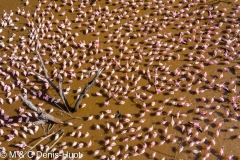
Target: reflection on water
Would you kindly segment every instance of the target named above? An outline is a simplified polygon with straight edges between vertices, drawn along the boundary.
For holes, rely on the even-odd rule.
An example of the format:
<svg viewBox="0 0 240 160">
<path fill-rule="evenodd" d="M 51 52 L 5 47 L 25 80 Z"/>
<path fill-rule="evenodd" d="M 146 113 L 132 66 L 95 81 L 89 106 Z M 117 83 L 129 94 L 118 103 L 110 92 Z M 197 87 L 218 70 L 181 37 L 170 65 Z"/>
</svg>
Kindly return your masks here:
<svg viewBox="0 0 240 160">
<path fill-rule="evenodd" d="M 86 1 L 16 1 L 10 0 L 1 2 L 1 13 L 2 17 L 0 30 L 1 64 L 0 72 L 1 86 L 1 149 L 8 151 L 25 151 L 30 150 L 25 145 L 32 146 L 34 151 L 40 150 L 46 153 L 76 153 L 81 152 L 84 159 L 211 159 L 237 159 L 239 155 L 239 111 L 238 107 L 239 99 L 238 95 L 239 83 L 239 15 L 240 9 L 238 1 L 158 1 L 126 0 L 116 1 L 112 0 Z M 36 38 L 41 42 L 39 51 L 48 70 L 48 74 L 54 84 L 58 86 L 57 75 L 61 74 L 63 78 L 63 91 L 71 108 L 76 102 L 79 94 L 85 86 L 94 76 L 93 70 L 104 69 L 96 84 L 92 86 L 84 97 L 77 112 L 68 115 L 58 108 L 53 101 L 60 99 L 55 90 L 38 76 L 34 72 L 44 75 L 43 70 L 35 53 Z M 62 120 L 65 124 L 55 124 L 51 131 L 56 132 L 62 129 L 63 133 L 58 142 L 58 137 L 48 137 L 37 145 L 44 133 L 42 128 L 30 124 L 37 120 L 37 115 L 18 99 L 18 93 L 25 94 L 34 104 Z M 20 62 L 26 64 L 25 68 Z"/>
</svg>

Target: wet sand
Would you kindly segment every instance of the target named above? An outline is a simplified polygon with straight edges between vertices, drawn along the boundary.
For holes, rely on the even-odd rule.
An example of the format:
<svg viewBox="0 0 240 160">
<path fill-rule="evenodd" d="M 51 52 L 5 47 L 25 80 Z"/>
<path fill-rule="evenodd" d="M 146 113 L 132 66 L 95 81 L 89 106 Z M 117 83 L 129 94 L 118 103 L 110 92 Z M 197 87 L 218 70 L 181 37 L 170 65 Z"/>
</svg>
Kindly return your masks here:
<svg viewBox="0 0 240 160">
<path fill-rule="evenodd" d="M 33 114 L 21 100 L 9 104 L 9 98 L 14 99 L 16 94 L 27 92 L 27 97 L 35 104 L 44 103 L 41 107 L 48 111 L 53 108 L 52 115 L 63 120 L 64 124 L 55 124 L 52 131 L 64 130 L 64 137 L 54 146 L 56 154 L 62 151 L 72 153 L 81 152 L 84 159 L 210 159 L 239 159 L 239 108 L 234 111 L 232 97 L 239 95 L 239 34 L 239 2 L 227 1 L 188 2 L 184 1 L 107 1 L 99 0 L 92 5 L 84 1 L 77 1 L 64 3 L 60 1 L 43 1 L 39 3 L 33 0 L 26 6 L 26 1 L 16 1 L 11 0 L 2 2 L 0 13 L 7 24 L 2 24 L 0 36 L 4 46 L 0 47 L 1 57 L 1 86 L 0 95 L 4 102 L 0 106 L 4 113 L 0 117 L 5 124 L 18 124 L 19 126 L 0 125 L 3 133 L 0 139 L 1 147 L 5 147 L 6 151 L 26 151 L 30 148 L 21 149 L 15 145 L 24 141 L 31 147 L 45 135 L 41 127 L 32 135 L 22 129 L 38 119 L 30 116 L 29 122 L 18 122 L 20 115 L 18 111 L 19 107 L 24 108 L 26 112 Z M 53 88 L 46 89 L 46 84 L 35 75 L 26 74 L 26 68 L 17 67 L 17 62 L 23 62 L 27 66 L 35 67 L 38 73 L 41 67 L 35 51 L 36 34 L 41 44 L 39 51 L 54 85 L 58 85 L 56 73 L 60 73 L 64 78 L 63 88 L 66 93 L 66 88 L 71 87 L 66 97 L 71 107 L 75 104 L 78 95 L 77 91 L 79 87 L 83 88 L 94 76 L 93 70 L 104 69 L 97 81 L 87 92 L 81 103 L 80 108 L 77 112 L 71 113 L 71 117 L 78 117 L 82 119 L 73 119 L 62 111 L 52 102 L 43 99 L 46 94 L 52 97 L 60 98 Z M 55 142 L 49 138 L 39 144 L 49 147 Z M 33 99 L 34 86 L 38 87 L 42 94 Z M 13 128 L 20 134 L 8 142 L 9 134 L 15 135 Z M 8 91 L 3 89 L 5 85 L 11 86 L 10 94 L 7 98 Z M 4 120 L 4 114 L 9 116 L 13 121 Z M 71 78 L 70 69 L 76 74 L 76 78 Z M 22 82 L 23 88 L 17 85 L 18 79 Z M 121 114 L 120 118 L 115 118 L 118 110 Z M 19 76 L 13 75 L 15 71 L 19 71 Z M 8 19 L 11 9 L 14 14 Z M 21 133 L 25 133 L 28 138 L 23 138 Z M 65 141 L 67 148 L 60 145 Z M 239 98 L 236 98 L 236 104 L 239 105 Z M 72 147 L 73 142 L 77 142 L 76 146 Z M 25 18 L 29 10 L 30 16 Z M 19 36 L 25 36 L 21 41 Z M 34 125 L 28 128 L 34 130 Z M 40 145 L 33 149 L 40 149 Z M 43 70 L 39 73 L 44 75 Z M 109 102 L 108 107 L 104 104 Z M 84 41 L 86 45 L 81 46 Z M 81 129 L 76 128 L 82 125 Z M 11 82 L 15 84 L 15 89 Z M 94 155 L 98 149 L 98 154 Z M 67 125 L 71 122 L 72 126 Z M 18 6 L 20 10 L 18 15 Z M 18 49 L 14 50 L 17 45 Z"/>
</svg>

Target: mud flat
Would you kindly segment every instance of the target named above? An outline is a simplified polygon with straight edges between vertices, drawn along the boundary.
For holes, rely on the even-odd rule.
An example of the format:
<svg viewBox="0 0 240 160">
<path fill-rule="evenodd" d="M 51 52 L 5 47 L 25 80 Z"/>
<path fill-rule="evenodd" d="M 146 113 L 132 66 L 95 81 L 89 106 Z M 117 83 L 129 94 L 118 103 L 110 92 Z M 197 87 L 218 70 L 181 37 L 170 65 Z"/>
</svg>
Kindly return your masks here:
<svg viewBox="0 0 240 160">
<path fill-rule="evenodd" d="M 0 121 L 0 149 L 8 154 L 6 159 L 11 159 L 10 154 L 15 152 L 20 156 L 30 156 L 34 159 L 43 159 L 52 152 L 50 159 L 189 159 L 236 159 L 240 158 L 239 147 L 239 119 L 239 69 L 240 29 L 239 25 L 240 5 L 238 1 L 184 1 L 153 1 L 134 0 L 60 1 L 27 1 L 1 0 L 0 49 Z M 45 133 L 39 121 L 43 120 L 39 112 L 34 112 L 18 97 L 19 93 L 31 101 L 36 107 L 44 109 L 44 113 L 48 113 L 58 119 L 60 123 L 55 123 L 49 120 L 44 122 Z M 65 107 L 65 103 L 53 87 L 46 80 L 44 70 L 36 53 L 36 44 L 39 40 L 38 50 L 46 68 L 51 82 L 59 89 L 58 75 L 63 77 L 62 90 L 69 105 L 69 112 Z M 83 97 L 78 110 L 73 109 L 79 95 L 100 69 L 104 69 L 99 76 Z M 49 134 L 45 132 L 50 128 Z M 26 153 L 32 151 L 31 155 Z"/>
</svg>

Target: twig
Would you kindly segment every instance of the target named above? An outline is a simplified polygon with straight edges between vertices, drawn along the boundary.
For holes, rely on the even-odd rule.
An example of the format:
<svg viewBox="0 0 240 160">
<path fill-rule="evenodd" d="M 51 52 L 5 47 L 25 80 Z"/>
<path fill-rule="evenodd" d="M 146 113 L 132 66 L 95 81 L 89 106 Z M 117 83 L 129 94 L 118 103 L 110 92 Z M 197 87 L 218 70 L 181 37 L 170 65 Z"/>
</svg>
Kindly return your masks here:
<svg viewBox="0 0 240 160">
<path fill-rule="evenodd" d="M 87 91 L 95 82 L 103 70 L 103 68 L 99 70 L 93 79 L 89 82 L 88 83 L 80 94 L 76 103 L 74 107 L 73 113 L 74 112 L 75 112 L 79 109 L 79 105 L 83 97 Z"/>
<path fill-rule="evenodd" d="M 47 152 L 51 150 L 50 149 L 54 147 L 59 141 L 63 136 L 64 135 L 64 131 L 62 134 L 54 143 L 48 150 Z"/>
<path fill-rule="evenodd" d="M 54 134 L 56 133 L 54 132 L 52 132 L 52 133 L 44 137 L 40 137 L 42 138 L 38 141 L 40 142 L 38 142 L 33 146 L 26 152 L 23 154 L 24 155 L 20 157 L 18 160 L 22 158 L 21 157 L 23 157 L 30 151 L 34 148 L 40 143 L 44 140 L 53 135 Z"/>
</svg>

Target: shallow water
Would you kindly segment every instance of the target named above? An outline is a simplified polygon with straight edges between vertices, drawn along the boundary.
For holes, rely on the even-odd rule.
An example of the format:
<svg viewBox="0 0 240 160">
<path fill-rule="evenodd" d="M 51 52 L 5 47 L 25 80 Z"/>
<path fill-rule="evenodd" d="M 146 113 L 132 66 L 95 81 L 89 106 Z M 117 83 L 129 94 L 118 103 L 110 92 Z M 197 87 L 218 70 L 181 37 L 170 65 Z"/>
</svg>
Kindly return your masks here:
<svg viewBox="0 0 240 160">
<path fill-rule="evenodd" d="M 239 110 L 234 110 L 232 106 L 232 96 L 238 95 L 239 83 L 238 71 L 239 59 L 239 2 L 219 1 L 196 2 L 195 7 L 186 1 L 165 2 L 145 1 L 98 1 L 92 6 L 86 2 L 81 2 L 87 7 L 80 7 L 81 1 L 69 1 L 65 4 L 61 2 L 44 1 L 40 3 L 32 0 L 26 7 L 24 2 L 10 0 L 2 2 L 0 13 L 4 14 L 3 8 L 10 15 L 10 10 L 14 11 L 12 18 L 14 26 L 2 27 L 1 39 L 5 46 L 1 48 L 1 70 L 6 72 L 6 76 L 0 74 L 1 81 L 6 85 L 17 84 L 17 77 L 23 82 L 23 88 L 27 89 L 27 97 L 35 104 L 44 103 L 42 107 L 47 111 L 53 108 L 54 112 L 50 114 L 63 120 L 64 124 L 55 124 L 52 131 L 64 130 L 64 135 L 54 147 L 57 153 L 64 148 L 59 145 L 63 142 L 67 142 L 64 152 L 75 153 L 80 151 L 83 155 L 83 159 L 125 159 L 153 159 L 152 153 L 156 153 L 155 159 L 225 159 L 229 158 L 236 159 L 240 156 L 239 151 Z M 44 83 L 34 75 L 24 75 L 25 68 L 18 68 L 8 56 L 24 57 L 18 61 L 26 63 L 27 59 L 31 59 L 25 66 L 35 65 L 38 73 L 41 66 L 35 54 L 35 45 L 30 44 L 31 39 L 29 33 L 32 28 L 41 28 L 37 32 L 41 45 L 39 50 L 54 84 L 58 85 L 57 79 L 53 74 L 55 68 L 64 78 L 63 88 L 72 88 L 66 96 L 71 107 L 76 103 L 78 87 L 83 88 L 94 77 L 93 73 L 89 74 L 91 70 L 105 69 L 100 76 L 97 83 L 91 87 L 82 101 L 80 109 L 76 113 L 71 113 L 71 117 L 79 117 L 82 119 L 73 119 L 62 111 L 53 103 L 45 101 L 42 97 L 46 94 L 57 99 L 60 98 L 51 85 L 47 91 Z M 4 133 L 0 139 L 7 152 L 20 150 L 26 152 L 30 148 L 20 149 L 14 145 L 24 140 L 30 147 L 37 143 L 44 134 L 42 128 L 32 135 L 23 131 L 23 126 L 29 125 L 25 121 L 18 123 L 19 114 L 17 110 L 20 106 L 27 112 L 34 113 L 19 100 L 10 104 L 7 98 L 7 93 L 2 86 L 0 96 L 4 101 L 1 107 L 14 121 L 9 124 L 16 123 L 20 126 L 10 128 L 0 125 Z M 21 133 L 26 133 L 26 140 L 20 135 L 9 141 L 6 141 L 15 128 Z M 28 26 L 26 15 L 17 15 L 18 7 L 32 15 L 28 18 L 35 26 Z M 32 99 L 33 86 L 37 86 L 43 92 L 42 96 Z M 11 92 L 10 98 L 14 98 L 17 94 L 25 92 L 17 85 Z M 55 142 L 49 138 L 39 144 L 50 146 Z M 69 84 L 70 76 L 68 71 L 73 68 L 76 75 Z M 96 48 L 88 45 L 95 41 L 99 38 L 98 54 Z M 26 38 L 25 47 L 21 49 L 20 35 Z M 73 43 L 80 43 L 86 41 L 86 47 L 76 47 Z M 227 46 L 223 39 L 237 38 Z M 229 92 L 214 85 L 224 83 Z M 188 122 L 199 123 L 202 132 Z M 20 75 L 18 77 L 12 75 L 13 70 L 19 71 Z M 114 117 L 118 111 L 123 115 L 119 119 Z M 66 26 L 60 30 L 61 24 L 69 24 L 68 32 Z M 182 43 L 179 39 L 180 32 L 184 32 Z M 35 84 L 24 84 L 27 78 Z M 33 122 L 38 119 L 33 116 L 28 121 Z M 155 69 L 157 69 L 156 83 L 154 79 Z M 46 26 L 48 19 L 50 26 L 42 27 L 43 22 Z M 90 32 L 90 26 L 95 27 L 95 31 Z M 13 52 L 15 45 L 19 46 L 15 53 Z M 51 59 L 59 59 L 57 63 L 53 63 Z M 62 73 L 63 67 L 66 60 L 66 69 Z M 107 141 L 116 135 L 118 137 L 114 140 Z M 14 34 L 16 34 L 12 41 L 8 39 Z M 138 93 L 143 100 L 135 98 Z M 208 13 L 208 9 L 213 14 L 213 19 Z M 161 91 L 157 94 L 154 85 Z M 76 146 L 72 148 L 72 142 L 77 142 Z M 39 149 L 41 145 L 37 145 L 33 150 Z M 79 22 L 74 21 L 79 14 Z M 80 143 L 84 144 L 83 148 L 78 147 Z M 103 105 L 109 100 L 109 106 Z M 70 121 L 74 126 L 67 126 Z M 98 154 L 94 155 L 95 150 L 99 150 Z M 96 129 L 96 125 L 100 125 L 100 129 Z M 76 131 L 75 136 L 69 135 Z M 220 154 L 221 146 L 224 152 Z M 33 36 L 32 42 L 37 41 Z M 13 47 L 6 48 L 12 43 Z M 101 113 L 105 116 L 100 119 Z M 90 17 L 96 15 L 91 21 Z M 56 2 L 57 8 L 53 9 Z M 59 6 L 61 11 L 56 11 Z M 81 132 L 81 137 L 76 135 Z M 100 92 L 102 96 L 95 94 Z M 4 114 L 0 118 L 4 120 Z M 82 129 L 76 129 L 81 125 Z M 53 6 L 48 8 L 49 3 Z M 58 18 L 59 24 L 55 23 Z M 89 33 L 85 34 L 87 28 Z M 148 84 L 152 86 L 147 89 Z M 7 75 L 11 76 L 6 80 Z M 71 8 L 75 10 L 71 13 Z M 74 35 L 74 40 L 70 39 Z M 47 44 L 52 46 L 47 48 Z M 229 53 L 224 53 L 225 49 Z M 40 74 L 44 75 L 42 70 Z M 88 119 L 93 116 L 92 120 Z M 52 38 L 55 34 L 56 38 Z"/>
</svg>

